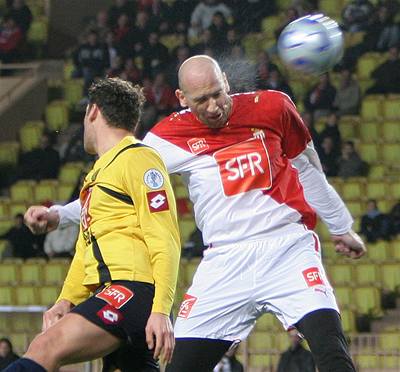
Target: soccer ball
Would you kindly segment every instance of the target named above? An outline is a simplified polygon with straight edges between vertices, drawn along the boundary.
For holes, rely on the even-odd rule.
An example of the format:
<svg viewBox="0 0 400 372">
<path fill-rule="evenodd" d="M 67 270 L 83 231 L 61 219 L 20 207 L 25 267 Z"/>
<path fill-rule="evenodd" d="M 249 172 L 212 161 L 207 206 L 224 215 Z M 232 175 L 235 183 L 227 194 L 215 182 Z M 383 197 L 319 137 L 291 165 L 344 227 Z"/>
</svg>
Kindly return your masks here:
<svg viewBox="0 0 400 372">
<path fill-rule="evenodd" d="M 285 27 L 280 36 L 278 42 L 278 51 L 281 59 L 288 68 L 305 73 L 314 74 L 322 74 L 330 69 L 342 58 L 343 52 L 343 36 L 337 22 L 322 14 L 317 14 L 313 15 L 307 15 L 292 22 Z"/>
</svg>

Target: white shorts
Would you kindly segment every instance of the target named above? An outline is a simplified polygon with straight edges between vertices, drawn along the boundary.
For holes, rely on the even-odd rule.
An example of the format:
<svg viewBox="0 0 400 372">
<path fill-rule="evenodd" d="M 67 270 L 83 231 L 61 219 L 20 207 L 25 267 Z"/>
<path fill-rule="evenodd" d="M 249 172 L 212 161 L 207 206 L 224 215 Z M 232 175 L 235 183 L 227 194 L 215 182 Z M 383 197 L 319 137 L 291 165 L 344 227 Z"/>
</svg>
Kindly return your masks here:
<svg viewBox="0 0 400 372">
<path fill-rule="evenodd" d="M 295 324 L 308 313 L 323 308 L 339 310 L 332 290 L 322 265 L 318 238 L 312 231 L 303 231 L 299 233 L 287 234 L 283 237 L 243 242 L 214 248 L 207 249 L 194 277 L 193 282 L 182 302 L 175 325 L 175 337 L 182 338 L 186 337 L 219 339 L 232 341 L 245 339 L 253 328 L 258 317 L 267 312 L 274 312 L 286 330 Z"/>
</svg>

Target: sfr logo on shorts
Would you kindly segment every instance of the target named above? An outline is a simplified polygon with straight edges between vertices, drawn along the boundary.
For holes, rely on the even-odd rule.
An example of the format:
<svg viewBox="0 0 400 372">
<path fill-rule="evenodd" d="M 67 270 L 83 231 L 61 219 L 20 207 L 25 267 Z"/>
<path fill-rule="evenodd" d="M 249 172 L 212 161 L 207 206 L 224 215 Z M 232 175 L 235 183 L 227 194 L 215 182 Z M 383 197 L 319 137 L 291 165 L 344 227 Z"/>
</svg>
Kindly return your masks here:
<svg viewBox="0 0 400 372">
<path fill-rule="evenodd" d="M 317 267 L 312 267 L 302 272 L 306 282 L 309 287 L 315 286 L 318 285 L 324 285 L 324 284 L 320 275 L 319 270 Z"/>
<path fill-rule="evenodd" d="M 115 309 L 110 305 L 105 305 L 104 307 L 97 312 L 97 315 L 105 324 L 110 325 L 119 323 L 123 318 L 122 314 L 117 310 Z"/>
<path fill-rule="evenodd" d="M 251 139 L 215 152 L 214 157 L 219 167 L 220 176 L 222 183 L 225 196 L 232 196 L 252 190 L 269 190 L 272 186 L 272 178 L 270 162 L 268 152 L 263 138 L 251 138 Z"/>
<path fill-rule="evenodd" d="M 188 318 L 192 308 L 197 300 L 197 297 L 186 294 L 185 294 L 179 310 L 178 317 L 184 318 Z"/>
<path fill-rule="evenodd" d="M 113 306 L 114 308 L 119 309 L 129 301 L 135 294 L 129 289 L 123 286 L 119 285 L 110 285 L 102 290 L 102 291 L 94 296 L 101 299 L 105 301 L 109 304 Z"/>
<path fill-rule="evenodd" d="M 188 139 L 187 143 L 192 153 L 196 155 L 205 151 L 209 149 L 209 145 L 206 142 L 205 138 L 193 138 L 189 140 Z"/>
</svg>

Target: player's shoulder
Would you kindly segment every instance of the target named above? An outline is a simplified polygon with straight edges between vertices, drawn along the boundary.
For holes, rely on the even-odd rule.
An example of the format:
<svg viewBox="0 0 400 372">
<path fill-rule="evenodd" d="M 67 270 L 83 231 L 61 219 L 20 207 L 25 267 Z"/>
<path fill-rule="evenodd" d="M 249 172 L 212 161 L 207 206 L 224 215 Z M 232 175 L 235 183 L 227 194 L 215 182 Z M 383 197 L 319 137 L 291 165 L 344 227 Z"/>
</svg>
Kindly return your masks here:
<svg viewBox="0 0 400 372">
<path fill-rule="evenodd" d="M 284 93 L 280 91 L 270 90 L 259 90 L 257 91 L 241 93 L 234 94 L 231 96 L 233 100 L 245 105 L 250 105 L 254 107 L 254 108 L 258 107 L 263 108 L 271 106 L 272 107 L 281 107 L 285 101 L 290 100 L 289 96 Z"/>
<path fill-rule="evenodd" d="M 174 112 L 157 123 L 149 132 L 160 137 L 166 138 L 174 136 L 179 136 L 180 133 L 188 133 L 186 132 L 197 125 L 197 121 L 190 109 L 184 109 L 178 112 Z"/>
<path fill-rule="evenodd" d="M 157 151 L 152 147 L 146 144 L 132 136 L 124 140 L 124 144 L 114 157 L 112 161 L 116 161 L 124 163 L 129 162 L 134 162 L 139 160 L 148 158 L 149 159 L 159 159 L 160 157 Z"/>
</svg>

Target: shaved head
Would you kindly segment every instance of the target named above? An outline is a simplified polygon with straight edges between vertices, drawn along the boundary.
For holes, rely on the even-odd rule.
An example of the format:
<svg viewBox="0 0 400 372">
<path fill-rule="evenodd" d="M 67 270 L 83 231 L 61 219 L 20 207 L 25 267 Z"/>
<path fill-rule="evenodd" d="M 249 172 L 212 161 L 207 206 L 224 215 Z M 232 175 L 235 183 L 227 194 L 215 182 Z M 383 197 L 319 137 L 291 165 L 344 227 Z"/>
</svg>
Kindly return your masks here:
<svg viewBox="0 0 400 372">
<path fill-rule="evenodd" d="M 196 55 L 185 60 L 180 67 L 178 72 L 179 86 L 181 90 L 185 91 L 185 87 L 188 86 L 190 87 L 193 83 L 202 82 L 206 81 L 206 79 L 213 76 L 223 78 L 223 74 L 219 65 L 216 60 L 206 55 Z"/>
<path fill-rule="evenodd" d="M 180 102 L 183 107 L 188 107 L 199 120 L 211 128 L 219 128 L 224 127 L 227 123 L 231 110 L 232 101 L 229 95 L 229 85 L 227 81 L 226 76 L 222 71 L 217 61 L 206 55 L 198 55 L 189 58 L 182 63 L 178 72 L 179 85 L 180 89 L 175 92 Z"/>
</svg>

